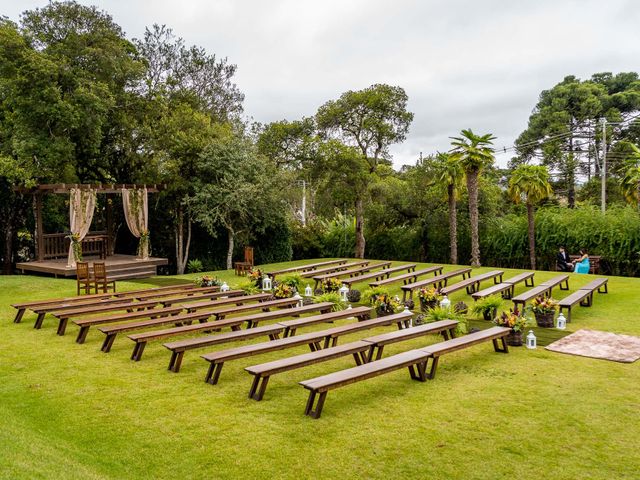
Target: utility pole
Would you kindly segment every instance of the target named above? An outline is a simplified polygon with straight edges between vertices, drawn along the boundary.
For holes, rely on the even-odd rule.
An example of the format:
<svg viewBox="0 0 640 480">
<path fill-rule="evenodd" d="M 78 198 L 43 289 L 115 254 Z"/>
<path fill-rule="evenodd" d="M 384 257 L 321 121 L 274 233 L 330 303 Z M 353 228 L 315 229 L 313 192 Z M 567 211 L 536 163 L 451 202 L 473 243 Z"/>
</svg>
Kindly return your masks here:
<svg viewBox="0 0 640 480">
<path fill-rule="evenodd" d="M 606 118 L 602 118 L 602 153 L 601 176 L 601 208 L 603 215 L 606 210 L 606 193 L 607 171 L 607 165 L 606 156 L 607 152 L 606 135 L 606 126 L 607 122 Z"/>
<path fill-rule="evenodd" d="M 302 223 L 303 227 L 306 227 L 306 181 L 302 179 L 302 200 L 301 207 Z"/>
</svg>

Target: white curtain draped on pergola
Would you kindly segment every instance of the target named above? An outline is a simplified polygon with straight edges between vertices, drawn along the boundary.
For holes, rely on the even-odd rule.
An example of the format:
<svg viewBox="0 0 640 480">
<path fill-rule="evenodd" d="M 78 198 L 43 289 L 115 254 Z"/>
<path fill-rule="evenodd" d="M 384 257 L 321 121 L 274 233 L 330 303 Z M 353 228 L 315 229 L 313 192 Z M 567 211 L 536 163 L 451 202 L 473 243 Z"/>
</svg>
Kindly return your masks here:
<svg viewBox="0 0 640 480">
<path fill-rule="evenodd" d="M 129 229 L 134 236 L 139 239 L 138 254 L 140 259 L 145 260 L 149 258 L 149 241 L 148 218 L 148 196 L 147 187 L 140 189 L 134 189 L 130 190 L 125 188 L 122 189 L 122 196 L 125 218 Z"/>
<path fill-rule="evenodd" d="M 76 241 L 81 243 L 87 234 L 91 225 L 95 207 L 96 199 L 96 191 L 92 189 L 71 189 L 70 194 L 70 202 L 69 206 L 70 216 L 70 231 L 72 236 Z M 74 239 L 70 243 L 67 266 L 72 267 L 76 267 L 76 260 L 74 250 Z"/>
</svg>

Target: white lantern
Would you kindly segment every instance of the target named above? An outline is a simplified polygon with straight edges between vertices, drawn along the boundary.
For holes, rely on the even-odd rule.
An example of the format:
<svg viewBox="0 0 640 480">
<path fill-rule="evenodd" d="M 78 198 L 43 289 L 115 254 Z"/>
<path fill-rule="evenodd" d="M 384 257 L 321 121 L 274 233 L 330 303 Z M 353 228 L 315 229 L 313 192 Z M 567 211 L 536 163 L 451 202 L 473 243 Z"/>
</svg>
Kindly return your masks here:
<svg viewBox="0 0 640 480">
<path fill-rule="evenodd" d="M 351 304 L 349 304 L 346 310 L 348 311 L 353 309 Z M 352 320 L 356 319 L 352 316 L 351 316 L 346 319 Z"/>
<path fill-rule="evenodd" d="M 536 349 L 537 344 L 537 340 L 532 330 L 530 330 L 526 338 L 526 347 L 529 349 Z"/>
<path fill-rule="evenodd" d="M 303 298 L 297 291 L 293 297 L 293 299 L 297 300 L 297 305 L 298 307 L 302 307 L 304 305 L 303 300 Z"/>
<path fill-rule="evenodd" d="M 443 299 L 440 302 L 440 307 L 444 309 L 449 310 L 451 306 L 451 302 L 446 295 L 445 295 Z"/>
<path fill-rule="evenodd" d="M 349 288 L 345 285 L 347 284 L 343 284 L 343 286 L 339 289 L 339 293 L 341 297 L 342 300 L 346 302 L 348 299 L 347 300 L 347 295 L 349 291 Z"/>
<path fill-rule="evenodd" d="M 304 292 L 306 292 L 303 294 L 307 297 L 311 297 L 313 294 L 313 290 L 308 283 L 307 285 Z"/>
<path fill-rule="evenodd" d="M 560 330 L 562 330 L 566 329 L 566 319 L 562 312 L 558 315 L 557 319 L 557 323 L 556 328 Z"/>
<path fill-rule="evenodd" d="M 225 282 L 224 281 L 220 288 L 221 293 L 222 292 L 226 292 L 230 290 L 230 289 L 229 285 Z"/>
<path fill-rule="evenodd" d="M 263 288 L 264 291 L 268 291 L 272 289 L 272 281 L 270 277 L 265 275 L 263 278 L 262 284 Z"/>
<path fill-rule="evenodd" d="M 409 320 L 409 327 L 412 327 L 413 325 L 413 318 L 412 316 Z M 406 305 L 405 304 L 404 311 L 405 312 L 409 312 L 410 314 L 410 310 L 408 306 Z"/>
</svg>

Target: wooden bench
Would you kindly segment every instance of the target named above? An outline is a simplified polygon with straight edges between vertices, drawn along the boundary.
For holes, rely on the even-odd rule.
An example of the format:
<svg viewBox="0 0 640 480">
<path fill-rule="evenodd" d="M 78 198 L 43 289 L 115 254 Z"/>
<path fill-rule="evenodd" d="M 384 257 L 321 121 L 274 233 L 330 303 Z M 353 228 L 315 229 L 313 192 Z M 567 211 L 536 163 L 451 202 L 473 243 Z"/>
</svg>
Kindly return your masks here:
<svg viewBox="0 0 640 480">
<path fill-rule="evenodd" d="M 228 315 L 237 314 L 253 310 L 260 309 L 264 312 L 268 311 L 272 308 L 286 308 L 296 306 L 298 303 L 298 299 L 292 298 L 286 298 L 273 300 L 263 301 L 253 304 L 246 304 L 238 306 L 230 306 L 222 309 L 212 310 L 211 313 L 217 319 L 223 319 Z M 189 305 L 182 305 L 189 312 L 193 312 L 205 308 L 215 307 L 213 303 L 206 304 Z"/>
<path fill-rule="evenodd" d="M 379 263 L 366 265 L 356 268 L 340 271 L 314 276 L 312 278 L 315 282 L 315 288 L 317 288 L 319 284 L 329 279 L 342 277 L 347 275 L 350 277 L 356 277 L 356 280 L 359 280 L 360 276 L 373 270 L 381 268 L 386 269 L 391 265 L 391 262 L 381 262 Z"/>
<path fill-rule="evenodd" d="M 422 349 L 412 350 L 358 366 L 300 382 L 303 387 L 309 391 L 309 396 L 305 409 L 305 414 L 313 418 L 320 418 L 328 391 L 344 386 L 405 368 L 408 368 L 411 379 L 421 381 L 425 381 L 430 378 L 434 379 L 439 357 L 445 354 L 483 342 L 492 340 L 496 352 L 508 352 L 508 348 L 504 339 L 509 333 L 510 329 L 501 327 L 493 327 L 486 330 L 445 341 Z M 426 370 L 429 358 L 433 360 L 429 374 Z M 502 340 L 502 348 L 498 344 L 498 339 Z"/>
<path fill-rule="evenodd" d="M 575 292 L 571 294 L 559 301 L 560 312 L 566 311 L 566 316 L 567 322 L 571 322 L 571 313 L 572 307 L 578 304 L 585 307 L 591 307 L 593 303 L 593 296 L 596 291 L 603 293 L 608 293 L 607 283 L 609 279 L 605 278 L 599 278 L 582 287 Z"/>
<path fill-rule="evenodd" d="M 601 256 L 595 256 L 597 255 L 591 256 L 590 254 L 589 259 L 590 267 L 589 274 L 598 274 L 600 270 L 600 266 Z M 573 261 L 579 260 L 582 257 L 579 255 L 570 255 L 570 260 Z M 556 264 L 556 270 L 559 270 L 557 266 Z"/>
<path fill-rule="evenodd" d="M 243 323 L 247 323 L 250 327 L 256 328 L 259 322 L 304 314 L 317 311 L 326 313 L 330 312 L 333 307 L 333 303 L 328 302 L 319 303 L 286 309 L 252 314 L 239 317 L 233 317 L 228 319 L 211 321 L 203 323 L 173 328 L 128 335 L 128 338 L 135 342 L 132 354 L 131 359 L 135 361 L 139 361 L 148 342 L 166 338 L 213 330 L 229 327 L 233 330 L 238 330 Z M 207 314 L 207 318 L 211 316 L 213 312 L 199 312 L 186 315 Z"/>
<path fill-rule="evenodd" d="M 547 297 L 551 296 L 552 288 L 554 287 L 547 285 L 540 285 L 511 298 L 514 305 L 514 310 L 520 310 L 524 309 L 526 303 L 532 299 L 542 295 Z"/>
<path fill-rule="evenodd" d="M 284 337 L 293 336 L 295 335 L 298 328 L 312 325 L 320 323 L 331 322 L 353 317 L 359 321 L 369 319 L 372 310 L 370 307 L 358 306 L 359 307 L 329 313 L 300 318 L 298 319 L 280 322 L 278 323 L 285 327 Z"/>
<path fill-rule="evenodd" d="M 579 290 L 589 290 L 593 291 L 597 290 L 599 294 L 600 293 L 604 294 L 608 293 L 608 278 L 598 278 L 579 288 Z"/>
<path fill-rule="evenodd" d="M 150 318 L 145 320 L 134 322 L 121 323 L 99 328 L 106 336 L 101 349 L 104 353 L 108 353 L 112 346 L 118 333 L 122 333 L 127 332 L 146 329 L 169 324 L 174 323 L 178 326 L 185 324 L 189 325 L 195 320 L 204 323 L 212 316 L 212 312 L 208 311 L 197 311 L 171 317 Z M 230 299 L 219 300 L 218 304 L 233 303 L 237 306 L 242 305 L 250 296 L 241 296 Z M 256 308 L 262 307 L 262 304 L 256 304 Z"/>
<path fill-rule="evenodd" d="M 447 285 L 449 279 L 461 275 L 463 279 L 465 279 L 470 276 L 471 268 L 466 267 L 441 274 L 421 281 L 410 283 L 401 286 L 401 290 L 403 291 L 403 301 L 406 301 L 407 293 L 409 294 L 409 298 L 412 298 L 414 290 L 432 285 L 439 289 Z"/>
<path fill-rule="evenodd" d="M 301 275 L 304 278 L 310 278 L 315 276 L 334 272 L 347 270 L 356 267 L 369 265 L 370 261 L 366 260 L 362 261 L 358 261 L 346 263 L 316 270 L 307 272 L 302 272 Z"/>
<path fill-rule="evenodd" d="M 171 289 L 175 290 L 180 289 L 184 291 L 194 289 L 195 285 L 190 283 L 190 284 L 162 287 L 140 290 L 127 291 L 115 293 L 114 292 L 101 294 L 97 294 L 42 300 L 10 305 L 17 309 L 16 316 L 13 323 L 20 323 L 26 310 L 31 310 L 35 313 L 43 312 L 45 313 L 56 310 L 58 306 L 64 308 L 67 306 L 77 305 L 79 307 L 83 305 L 92 305 L 98 302 L 108 301 L 114 299 L 121 301 L 129 297 L 134 298 L 149 292 L 154 292 L 159 293 Z M 41 325 L 42 319 L 37 323 Z"/>
<path fill-rule="evenodd" d="M 281 350 L 307 344 L 312 352 L 322 349 L 323 342 L 325 347 L 336 346 L 338 337 L 359 331 L 388 325 L 397 324 L 399 328 L 406 328 L 413 314 L 409 311 L 400 313 L 324 330 L 267 342 L 224 350 L 203 355 L 201 357 L 210 363 L 205 381 L 213 385 L 217 384 L 220 374 L 225 362 L 269 352 Z"/>
<path fill-rule="evenodd" d="M 406 271 L 410 272 L 414 271 L 417 265 L 415 264 L 407 264 L 399 266 L 386 268 L 382 270 L 363 274 L 346 279 L 341 279 L 342 283 L 346 284 L 350 288 L 355 283 L 359 283 L 374 278 L 376 281 L 384 279 L 388 279 L 392 273 L 400 271 Z"/>
<path fill-rule="evenodd" d="M 372 288 L 395 283 L 402 281 L 405 285 L 408 283 L 417 281 L 418 278 L 427 274 L 432 273 L 436 276 L 442 273 L 443 266 L 434 266 L 415 271 L 394 277 L 388 278 L 381 280 L 375 281 L 368 284 Z"/>
<path fill-rule="evenodd" d="M 472 293 L 472 297 L 476 302 L 478 299 L 497 294 L 501 294 L 503 298 L 508 299 L 512 298 L 514 296 L 515 286 L 519 283 L 524 282 L 525 286 L 532 287 L 534 286 L 533 278 L 534 276 L 534 272 L 524 272 L 522 273 L 502 281 L 502 283 L 497 284 L 476 292 Z"/>
<path fill-rule="evenodd" d="M 500 270 L 495 270 L 487 272 L 475 276 L 467 278 L 455 284 L 441 288 L 440 292 L 445 295 L 449 295 L 464 288 L 468 294 L 471 294 L 478 290 L 481 282 L 487 280 L 493 280 L 495 284 L 501 283 L 504 271 Z"/>
<path fill-rule="evenodd" d="M 455 320 L 442 320 L 387 333 L 382 334 L 366 338 L 362 341 L 368 342 L 370 346 L 367 358 L 367 361 L 379 360 L 382 356 L 384 348 L 387 345 L 412 339 L 432 334 L 442 334 L 445 340 L 455 337 L 456 328 L 459 322 Z"/>
<path fill-rule="evenodd" d="M 279 270 L 275 270 L 265 273 L 269 276 L 275 281 L 276 275 L 280 275 L 284 274 L 302 272 L 308 272 L 316 269 L 320 267 L 326 267 L 330 265 L 341 265 L 347 263 L 347 260 L 339 259 L 335 260 L 332 260 L 302 265 L 294 267 L 287 268 Z"/>
<path fill-rule="evenodd" d="M 551 279 L 541 283 L 540 285 L 549 286 L 553 289 L 554 287 L 559 286 L 560 290 L 569 290 L 569 286 L 568 282 L 569 276 L 568 274 L 561 274 Z"/>
</svg>

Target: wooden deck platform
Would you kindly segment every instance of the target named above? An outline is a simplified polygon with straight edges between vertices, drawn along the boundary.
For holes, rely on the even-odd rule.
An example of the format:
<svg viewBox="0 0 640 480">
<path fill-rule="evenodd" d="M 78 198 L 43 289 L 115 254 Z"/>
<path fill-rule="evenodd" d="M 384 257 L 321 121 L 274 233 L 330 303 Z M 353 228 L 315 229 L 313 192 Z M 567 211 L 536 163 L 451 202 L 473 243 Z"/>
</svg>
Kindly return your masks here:
<svg viewBox="0 0 640 480">
<path fill-rule="evenodd" d="M 112 256 L 108 256 L 106 260 L 102 260 L 98 257 L 85 257 L 84 260 L 90 263 L 104 261 L 109 277 L 117 280 L 121 280 L 139 278 L 146 278 L 157 275 L 157 267 L 167 265 L 169 260 L 165 258 L 150 257 L 148 260 L 139 260 L 134 256 L 117 254 Z M 22 262 L 16 263 L 16 268 L 23 273 L 35 272 L 53 275 L 56 277 L 75 277 L 76 272 L 75 268 L 67 267 L 67 259 L 53 259 L 51 260 Z"/>
</svg>

